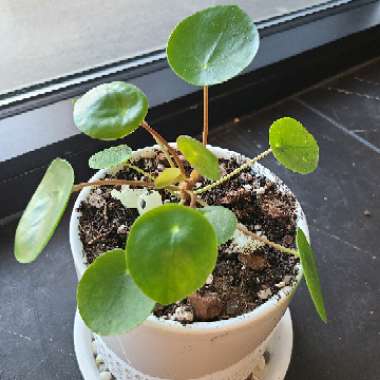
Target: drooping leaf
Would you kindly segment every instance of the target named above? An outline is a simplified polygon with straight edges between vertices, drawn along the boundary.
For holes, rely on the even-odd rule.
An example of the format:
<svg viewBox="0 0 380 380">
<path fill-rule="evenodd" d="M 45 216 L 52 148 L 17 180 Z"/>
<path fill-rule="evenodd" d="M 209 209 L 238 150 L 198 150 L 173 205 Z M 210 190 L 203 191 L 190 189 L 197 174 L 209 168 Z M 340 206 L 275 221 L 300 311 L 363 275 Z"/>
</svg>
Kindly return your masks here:
<svg viewBox="0 0 380 380">
<path fill-rule="evenodd" d="M 124 250 L 120 249 L 115 249 L 105 253 L 99 257 L 87 268 L 80 281 L 77 290 L 77 298 L 78 308 L 81 316 L 86 325 L 94 332 L 101 335 L 113 335 L 126 332 L 136 327 L 145 321 L 154 308 L 155 302 L 144 295 L 134 282 L 128 273 Z"/>
<path fill-rule="evenodd" d="M 186 160 L 190 163 L 192 167 L 198 171 L 201 175 L 211 180 L 216 180 L 220 178 L 220 170 L 217 157 L 201 143 L 197 140 L 189 136 L 179 136 L 176 141 L 178 148 L 184 156 Z"/>
<path fill-rule="evenodd" d="M 50 165 L 31 199 L 28 204 L 20 220 L 16 231 L 14 252 L 17 260 L 22 263 L 29 263 L 35 260 L 45 247 L 49 241 L 62 217 L 71 194 L 74 182 L 74 173 L 72 167 L 67 161 L 57 158 Z"/>
<path fill-rule="evenodd" d="M 325 322 L 327 322 L 327 316 L 325 308 L 323 296 L 320 283 L 315 255 L 304 234 L 301 228 L 297 229 L 296 239 L 297 247 L 300 255 L 301 263 L 303 270 L 307 286 L 312 299 L 316 309 L 321 319 Z"/>
<path fill-rule="evenodd" d="M 206 218 L 215 229 L 218 241 L 218 244 L 223 244 L 232 238 L 236 229 L 237 225 L 237 219 L 234 213 L 230 210 L 222 206 L 207 206 L 198 210 L 203 213 Z"/>
<path fill-rule="evenodd" d="M 98 152 L 91 156 L 89 160 L 89 167 L 93 169 L 106 169 L 117 166 L 124 163 L 129 160 L 133 152 L 131 148 L 127 145 L 123 144 L 118 146 L 111 147 Z"/>
<path fill-rule="evenodd" d="M 144 120 L 148 110 L 148 101 L 144 93 L 134 85 L 119 81 L 102 84 L 90 90 L 77 100 L 74 105 L 74 122 L 80 131 L 93 138 L 104 140 L 113 140 L 121 138 L 135 131 Z"/>
<path fill-rule="evenodd" d="M 130 273 L 136 283 L 147 296 L 162 304 L 169 304 L 180 300 L 189 295 L 202 286 L 215 266 L 217 255 L 217 239 L 214 229 L 203 215 L 196 210 L 176 204 L 167 204 L 150 211 L 139 217 L 132 226 L 127 242 L 127 262 Z"/>
<path fill-rule="evenodd" d="M 120 192 L 114 188 L 111 192 L 111 196 L 115 199 L 118 199 L 122 204 L 126 208 L 136 208 L 140 215 L 154 208 L 162 205 L 162 198 L 159 192 L 154 190 L 142 189 L 132 189 L 127 185 L 123 185 Z"/>
<path fill-rule="evenodd" d="M 211 7 L 194 14 L 180 22 L 173 31 L 169 39 L 167 49 L 168 62 L 175 73 L 188 83 L 199 86 L 212 85 L 226 81 L 238 74 L 248 66 L 257 53 L 259 45 L 259 34 L 251 18 L 241 9 L 235 5 L 224 5 Z"/>
<path fill-rule="evenodd" d="M 162 198 L 159 192 L 154 190 L 145 190 L 145 192 L 139 196 L 137 204 L 137 209 L 140 215 L 141 215 L 149 211 L 162 205 Z"/>
<path fill-rule="evenodd" d="M 283 166 L 295 172 L 302 174 L 307 174 L 314 171 L 317 168 L 319 159 L 319 146 L 314 138 L 299 121 L 290 117 L 285 117 L 277 120 L 271 125 L 269 133 L 269 142 L 275 157 Z"/>
<path fill-rule="evenodd" d="M 145 189 L 131 189 L 129 185 L 122 185 L 120 191 L 113 189 L 111 192 L 111 196 L 115 199 L 119 200 L 125 208 L 137 208 L 139 198 L 145 191 Z"/>
<path fill-rule="evenodd" d="M 155 184 L 156 188 L 160 189 L 178 183 L 181 179 L 181 173 L 180 169 L 176 168 L 165 168 L 156 178 L 154 182 L 155 182 Z"/>
</svg>

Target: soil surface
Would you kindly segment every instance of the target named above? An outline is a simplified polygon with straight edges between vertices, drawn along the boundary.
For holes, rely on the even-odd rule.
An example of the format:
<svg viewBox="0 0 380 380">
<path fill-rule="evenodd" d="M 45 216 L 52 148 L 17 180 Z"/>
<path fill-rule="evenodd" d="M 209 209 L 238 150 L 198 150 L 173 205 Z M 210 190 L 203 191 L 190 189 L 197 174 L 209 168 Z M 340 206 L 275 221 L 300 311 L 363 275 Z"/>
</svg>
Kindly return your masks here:
<svg viewBox="0 0 380 380">
<path fill-rule="evenodd" d="M 298 259 L 286 254 L 281 253 L 268 246 L 259 245 L 252 249 L 242 248 L 234 239 L 220 246 L 216 268 L 203 287 L 193 295 L 175 304 L 165 306 L 157 305 L 154 312 L 156 316 L 185 323 L 228 319 L 253 310 L 285 286 L 293 283 L 297 274 Z M 211 205 L 222 205 L 233 210 L 239 221 L 249 229 L 287 247 L 295 248 L 295 235 L 296 223 L 295 200 L 291 194 L 281 192 L 278 186 L 265 178 L 257 175 L 250 169 L 246 170 L 226 183 L 203 194 L 202 199 Z M 112 186 L 93 189 L 86 203 L 82 202 L 79 208 L 81 215 L 79 222 L 80 236 L 86 254 L 85 263 L 90 263 L 103 252 L 118 247 L 124 247 L 131 225 L 138 216 L 137 209 L 126 209 L 118 200 L 111 197 Z M 154 175 L 169 165 L 161 152 L 151 157 L 143 158 L 132 163 Z M 148 179 L 131 169 L 123 169 L 112 177 L 127 179 Z M 236 158 L 229 160 L 220 160 L 220 165 L 223 173 L 228 173 L 242 164 Z M 161 191 L 163 202 L 176 202 L 176 198 L 165 191 Z M 209 182 L 203 180 L 196 184 L 198 188 Z"/>
</svg>

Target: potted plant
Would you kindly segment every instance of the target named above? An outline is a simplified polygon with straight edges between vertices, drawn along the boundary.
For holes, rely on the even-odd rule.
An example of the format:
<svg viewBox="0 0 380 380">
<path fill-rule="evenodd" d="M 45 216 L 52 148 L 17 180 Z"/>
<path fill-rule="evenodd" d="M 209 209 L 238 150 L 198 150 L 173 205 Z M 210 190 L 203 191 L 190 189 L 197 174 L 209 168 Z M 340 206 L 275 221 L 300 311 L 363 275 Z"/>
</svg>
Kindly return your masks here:
<svg viewBox="0 0 380 380">
<path fill-rule="evenodd" d="M 269 148 L 254 158 L 246 158 L 234 152 L 208 145 L 208 87 L 229 80 L 244 70 L 256 55 L 259 45 L 259 36 L 253 21 L 238 6 L 215 6 L 196 13 L 179 23 L 170 36 L 167 48 L 168 62 L 175 73 L 189 84 L 203 87 L 204 103 L 204 120 L 202 142 L 188 136 L 179 136 L 172 145 L 145 121 L 149 104 L 143 92 L 135 86 L 122 82 L 103 83 L 85 94 L 74 103 L 74 121 L 80 131 L 93 138 L 103 140 L 118 140 L 141 128 L 151 135 L 157 145 L 134 151 L 125 144 L 111 147 L 95 154 L 89 160 L 90 167 L 99 170 L 89 182 L 74 185 L 74 171 L 67 161 L 57 158 L 51 163 L 20 220 L 15 236 L 15 256 L 20 263 L 29 263 L 36 259 L 51 238 L 66 208 L 71 194 L 80 192 L 71 219 L 70 240 L 79 281 L 77 292 L 78 310 L 85 324 L 94 332 L 98 344 L 107 351 L 109 365 L 117 379 L 245 379 L 251 377 L 253 354 L 279 322 L 303 274 L 316 309 L 322 320 L 327 321 L 314 254 L 308 240 L 307 224 L 301 208 L 291 191 L 272 173 L 257 162 L 272 154 L 284 167 L 301 174 L 308 174 L 318 166 L 319 148 L 313 136 L 296 119 L 285 117 L 274 121 L 269 130 Z"/>
</svg>

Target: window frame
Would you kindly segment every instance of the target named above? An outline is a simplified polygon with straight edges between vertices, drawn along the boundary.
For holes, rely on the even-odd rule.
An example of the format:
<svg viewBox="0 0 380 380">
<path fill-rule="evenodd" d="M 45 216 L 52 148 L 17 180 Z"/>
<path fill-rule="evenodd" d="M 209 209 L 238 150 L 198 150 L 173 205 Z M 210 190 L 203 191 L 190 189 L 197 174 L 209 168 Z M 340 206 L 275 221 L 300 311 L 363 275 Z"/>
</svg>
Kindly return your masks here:
<svg viewBox="0 0 380 380">
<path fill-rule="evenodd" d="M 306 51 L 380 24 L 380 5 L 378 0 L 330 0 L 330 1 L 287 14 L 261 21 L 256 23 L 261 37 L 261 48 L 258 56 L 244 72 L 250 72 Z M 166 61 L 165 48 L 109 64 L 97 66 L 92 69 L 61 77 L 0 95 L 0 120 L 15 115 L 80 95 L 90 88 L 100 83 L 112 80 L 123 80 L 137 83 L 149 94 L 149 83 L 155 82 L 155 86 L 166 85 L 170 90 L 159 96 L 154 97 L 151 106 L 156 106 L 198 90 L 179 80 L 171 71 Z M 299 43 L 287 46 L 286 41 L 292 38 Z M 349 22 L 353 17 L 357 20 L 357 24 Z M 308 36 L 308 41 L 303 37 Z"/>
</svg>

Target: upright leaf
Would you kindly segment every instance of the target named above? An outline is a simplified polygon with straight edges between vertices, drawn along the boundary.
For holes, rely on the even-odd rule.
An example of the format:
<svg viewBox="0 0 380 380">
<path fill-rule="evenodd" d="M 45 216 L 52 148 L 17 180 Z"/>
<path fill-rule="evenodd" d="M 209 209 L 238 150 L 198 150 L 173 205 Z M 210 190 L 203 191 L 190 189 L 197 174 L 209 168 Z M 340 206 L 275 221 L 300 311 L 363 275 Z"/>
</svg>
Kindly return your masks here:
<svg viewBox="0 0 380 380">
<path fill-rule="evenodd" d="M 31 199 L 28 204 L 20 220 L 16 231 L 14 252 L 16 259 L 22 263 L 29 263 L 35 260 L 45 247 L 53 234 L 66 208 L 74 183 L 74 173 L 72 167 L 67 161 L 57 158 L 50 165 Z"/>
<path fill-rule="evenodd" d="M 90 329 L 94 332 L 101 335 L 112 335 L 124 333 L 136 327 L 147 319 L 154 307 L 155 302 L 144 295 L 131 278 L 128 273 L 124 250 L 120 249 L 115 249 L 105 253 L 96 259 L 86 270 L 79 283 L 77 290 L 77 300 L 79 312 L 83 320 Z"/>
<path fill-rule="evenodd" d="M 218 241 L 218 244 L 223 244 L 227 241 L 231 239 L 236 229 L 237 225 L 237 219 L 234 213 L 230 210 L 222 206 L 207 206 L 198 210 L 203 213 L 206 218 L 215 229 Z"/>
<path fill-rule="evenodd" d="M 226 81 L 238 74 L 247 67 L 257 53 L 259 45 L 259 34 L 251 18 L 241 9 L 235 5 L 224 5 L 211 7 L 196 13 L 180 22 L 173 31 L 169 39 L 167 49 L 168 62 L 175 73 L 188 83 L 199 86 L 212 85 Z"/>
<path fill-rule="evenodd" d="M 319 146 L 314 138 L 299 121 L 290 117 L 285 117 L 277 120 L 271 125 L 269 133 L 269 142 L 275 158 L 285 167 L 295 172 L 302 174 L 307 174 L 314 171 L 317 168 L 319 159 Z"/>
<path fill-rule="evenodd" d="M 136 283 L 147 296 L 162 304 L 168 304 L 178 301 L 191 294 L 203 285 L 215 266 L 217 255 L 217 239 L 214 229 L 203 215 L 196 210 L 176 204 L 167 204 L 156 208 L 140 216 L 132 225 L 127 242 L 127 263 L 130 274 Z"/>
<path fill-rule="evenodd" d="M 124 163 L 129 160 L 133 152 L 131 148 L 127 145 L 123 144 L 124 145 L 115 146 L 105 149 L 96 153 L 90 157 L 89 162 L 89 167 L 93 169 L 106 169 L 117 166 Z"/>
<path fill-rule="evenodd" d="M 327 316 L 324 304 L 324 301 L 320 283 L 315 255 L 304 234 L 302 229 L 298 228 L 296 238 L 297 247 L 300 255 L 301 263 L 303 270 L 307 286 L 312 299 L 316 309 L 321 319 L 325 322 L 327 322 Z"/>
<path fill-rule="evenodd" d="M 121 138 L 135 131 L 144 120 L 148 110 L 148 101 L 144 93 L 134 85 L 119 81 L 102 84 L 90 90 L 76 101 L 74 105 L 74 122 L 80 131 L 93 138 L 103 140 L 113 140 Z"/>
<path fill-rule="evenodd" d="M 220 178 L 220 170 L 217 157 L 201 143 L 197 140 L 191 137 L 187 136 L 179 136 L 176 141 L 178 148 L 184 156 L 186 160 L 190 163 L 192 167 L 198 171 L 201 175 L 212 180 L 216 180 Z"/>
</svg>

